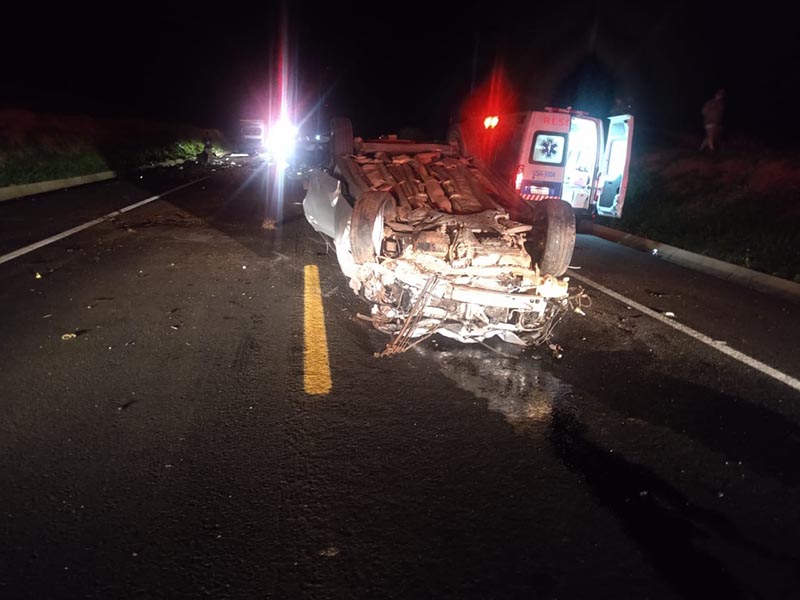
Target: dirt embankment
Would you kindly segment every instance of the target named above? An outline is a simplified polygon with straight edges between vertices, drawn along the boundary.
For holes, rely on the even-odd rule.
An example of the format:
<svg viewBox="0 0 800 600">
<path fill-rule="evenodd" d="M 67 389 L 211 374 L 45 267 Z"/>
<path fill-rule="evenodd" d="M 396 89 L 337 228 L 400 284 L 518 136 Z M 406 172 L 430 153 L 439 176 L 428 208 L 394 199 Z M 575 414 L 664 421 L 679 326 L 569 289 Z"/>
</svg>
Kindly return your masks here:
<svg viewBox="0 0 800 600">
<path fill-rule="evenodd" d="M 677 144 L 636 154 L 632 157 L 630 182 L 622 221 L 602 220 L 603 224 L 709 256 L 796 281 L 800 281 L 800 153 L 775 150 L 752 141 L 735 140 L 716 153 L 700 153 L 695 146 Z"/>
</svg>

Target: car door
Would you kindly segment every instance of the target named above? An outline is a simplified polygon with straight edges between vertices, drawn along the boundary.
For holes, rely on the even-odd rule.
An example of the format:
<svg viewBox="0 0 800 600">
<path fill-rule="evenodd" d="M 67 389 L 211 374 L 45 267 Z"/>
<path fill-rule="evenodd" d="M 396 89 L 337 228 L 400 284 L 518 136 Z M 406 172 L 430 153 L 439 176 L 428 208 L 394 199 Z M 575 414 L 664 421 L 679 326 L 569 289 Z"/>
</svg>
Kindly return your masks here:
<svg viewBox="0 0 800 600">
<path fill-rule="evenodd" d="M 601 162 L 600 175 L 603 184 L 597 191 L 596 209 L 598 215 L 621 219 L 627 187 L 634 125 L 634 117 L 630 115 L 616 115 L 609 117 L 609 129 L 603 158 Z"/>
</svg>

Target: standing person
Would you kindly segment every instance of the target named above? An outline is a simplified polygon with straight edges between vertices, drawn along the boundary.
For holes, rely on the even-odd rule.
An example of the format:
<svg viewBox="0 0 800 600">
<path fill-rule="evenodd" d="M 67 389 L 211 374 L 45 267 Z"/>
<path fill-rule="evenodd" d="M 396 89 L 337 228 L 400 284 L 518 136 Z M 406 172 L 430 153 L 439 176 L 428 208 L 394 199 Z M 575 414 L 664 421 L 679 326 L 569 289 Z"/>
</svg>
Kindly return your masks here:
<svg viewBox="0 0 800 600">
<path fill-rule="evenodd" d="M 702 112 L 705 130 L 705 137 L 700 147 L 701 151 L 707 148 L 713 152 L 718 144 L 721 134 L 722 122 L 725 106 L 726 93 L 724 89 L 720 89 L 716 93 L 714 97 L 710 99 L 703 105 Z"/>
</svg>

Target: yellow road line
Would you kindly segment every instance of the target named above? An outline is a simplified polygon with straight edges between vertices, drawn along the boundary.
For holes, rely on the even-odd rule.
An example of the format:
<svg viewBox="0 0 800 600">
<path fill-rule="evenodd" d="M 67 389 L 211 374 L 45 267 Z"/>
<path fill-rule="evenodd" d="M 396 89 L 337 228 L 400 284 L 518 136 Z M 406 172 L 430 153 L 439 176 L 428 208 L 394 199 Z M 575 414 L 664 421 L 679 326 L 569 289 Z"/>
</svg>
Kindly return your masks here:
<svg viewBox="0 0 800 600">
<path fill-rule="evenodd" d="M 318 269 L 316 265 L 305 265 L 304 272 L 304 385 L 306 394 L 326 394 L 330 392 L 332 385 L 329 362 L 327 340 L 320 284 Z"/>
</svg>

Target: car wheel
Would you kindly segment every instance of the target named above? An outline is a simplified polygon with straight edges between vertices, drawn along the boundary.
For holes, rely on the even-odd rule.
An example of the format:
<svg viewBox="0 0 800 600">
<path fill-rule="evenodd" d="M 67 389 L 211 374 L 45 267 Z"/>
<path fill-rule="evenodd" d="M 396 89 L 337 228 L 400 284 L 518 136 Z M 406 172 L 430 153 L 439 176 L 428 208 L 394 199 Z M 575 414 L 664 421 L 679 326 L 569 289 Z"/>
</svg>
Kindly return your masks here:
<svg viewBox="0 0 800 600">
<path fill-rule="evenodd" d="M 448 143 L 455 148 L 457 148 L 461 156 L 467 157 L 468 155 L 460 125 L 453 125 L 448 132 Z"/>
<path fill-rule="evenodd" d="M 383 238 L 384 216 L 394 208 L 394 199 L 388 192 L 366 191 L 358 197 L 353 210 L 350 232 L 351 251 L 356 264 L 376 263 L 380 254 Z"/>
<path fill-rule="evenodd" d="M 542 274 L 557 276 L 562 276 L 568 269 L 573 253 L 576 236 L 576 222 L 572 205 L 560 199 L 551 198 L 545 200 L 538 206 L 539 218 L 538 227 L 535 227 L 529 239 L 531 253 Z"/>
<path fill-rule="evenodd" d="M 332 137 L 330 142 L 332 155 L 337 156 L 344 154 L 353 154 L 354 150 L 354 140 L 352 122 L 347 118 L 337 118 L 331 120 Z"/>
</svg>

